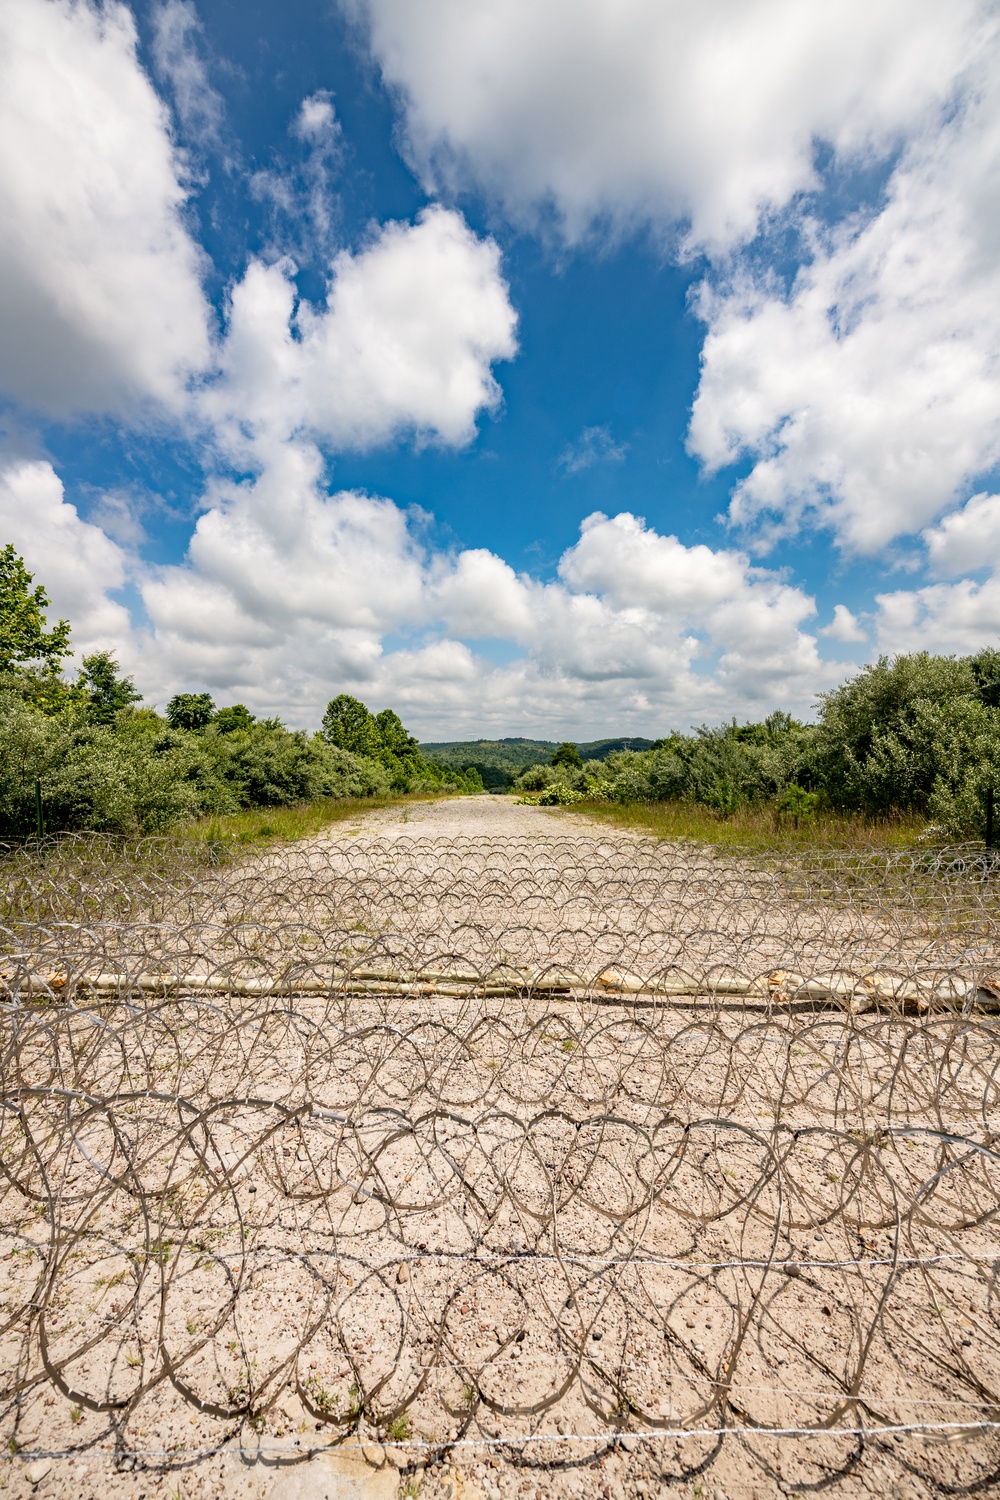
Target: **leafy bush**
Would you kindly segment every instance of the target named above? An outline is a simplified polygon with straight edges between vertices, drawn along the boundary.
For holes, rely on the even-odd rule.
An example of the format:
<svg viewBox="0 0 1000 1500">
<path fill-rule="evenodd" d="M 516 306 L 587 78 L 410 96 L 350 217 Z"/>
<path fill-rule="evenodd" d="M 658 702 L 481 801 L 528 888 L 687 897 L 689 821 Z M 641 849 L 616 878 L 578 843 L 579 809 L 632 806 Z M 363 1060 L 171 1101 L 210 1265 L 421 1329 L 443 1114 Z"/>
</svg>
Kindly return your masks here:
<svg viewBox="0 0 1000 1500">
<path fill-rule="evenodd" d="M 793 781 L 784 790 L 776 802 L 776 812 L 792 817 L 794 826 L 798 827 L 800 819 L 810 818 L 816 813 L 819 803 L 819 793 L 809 792 Z"/>
<path fill-rule="evenodd" d="M 517 777 L 513 783 L 515 790 L 529 794 L 542 791 L 560 779 L 559 773 L 550 765 L 537 765 L 528 768 Z"/>
<path fill-rule="evenodd" d="M 120 833 L 156 832 L 202 810 L 192 756 L 181 746 L 171 746 L 166 753 L 159 752 L 143 721 L 108 726 L 45 716 L 14 695 L 0 695 L 0 830 L 6 835 L 30 834 L 35 828 L 35 779 L 43 782 L 46 829 L 88 829 Z"/>
<path fill-rule="evenodd" d="M 35 781 L 41 781 L 46 831 L 85 829 L 122 833 L 156 832 L 186 818 L 324 799 L 384 796 L 395 790 L 434 792 L 456 789 L 482 790 L 476 774 L 464 777 L 443 767 L 426 765 L 409 747 L 412 742 L 395 714 L 379 715 L 383 734 L 407 753 L 400 757 L 381 744 L 376 755 L 361 756 L 330 742 L 322 735 L 289 730 L 275 720 L 258 722 L 240 705 L 205 718 L 203 695 L 179 695 L 171 701 L 173 725 L 150 710 L 127 706 L 108 712 L 116 692 L 135 693 L 128 679 L 120 679 L 114 659 L 101 659 L 110 668 L 91 690 L 84 685 L 66 689 L 59 701 L 39 708 L 33 684 L 0 679 L 0 836 L 23 836 L 36 830 Z"/>
<path fill-rule="evenodd" d="M 385 794 L 390 788 L 390 778 L 380 763 L 327 744 L 320 734 L 311 736 L 270 724 L 254 724 L 234 731 L 212 727 L 202 738 L 202 749 L 233 793 L 236 807 L 274 806 L 321 797 L 360 797 Z"/>
<path fill-rule="evenodd" d="M 673 735 L 648 752 L 620 751 L 608 756 L 601 769 L 599 779 L 604 795 L 621 802 L 671 800 L 695 802 L 726 814 L 774 800 L 788 783 L 796 778 L 816 730 L 778 712 L 759 724 L 738 725 L 734 722 L 717 728 L 700 727 L 693 736 Z"/>
<path fill-rule="evenodd" d="M 955 837 L 976 837 L 982 834 L 984 798 L 987 787 L 1000 788 L 1000 652 L 986 650 L 965 659 L 919 653 L 880 660 L 822 699 L 821 721 L 815 745 L 814 776 L 832 807 L 855 808 L 876 816 L 906 810 L 928 815 Z"/>
<path fill-rule="evenodd" d="M 573 789 L 561 781 L 555 781 L 544 789 L 536 792 L 525 792 L 518 800 L 522 805 L 537 806 L 549 806 L 570 805 L 583 799 L 583 792 Z"/>
<path fill-rule="evenodd" d="M 326 744 L 321 736 L 289 731 L 279 726 L 257 724 L 238 732 L 175 730 L 150 711 L 120 711 L 113 725 L 94 723 L 81 714 L 43 715 L 19 695 L 0 693 L 0 833 L 7 836 L 31 833 L 35 827 L 34 780 L 42 781 L 46 829 L 88 829 L 122 833 L 153 832 L 202 813 L 228 813 L 255 806 L 273 806 L 325 797 L 366 797 L 388 793 L 391 778 L 379 762 L 356 757 Z"/>
</svg>

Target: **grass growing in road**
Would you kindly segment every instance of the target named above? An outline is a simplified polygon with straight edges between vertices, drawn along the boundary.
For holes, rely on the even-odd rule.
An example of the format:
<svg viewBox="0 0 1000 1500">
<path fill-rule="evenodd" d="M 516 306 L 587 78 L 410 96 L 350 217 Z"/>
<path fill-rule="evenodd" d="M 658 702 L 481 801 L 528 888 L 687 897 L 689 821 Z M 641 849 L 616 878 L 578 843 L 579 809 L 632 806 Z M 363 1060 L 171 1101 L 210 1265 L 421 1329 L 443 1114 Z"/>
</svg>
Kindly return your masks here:
<svg viewBox="0 0 1000 1500">
<path fill-rule="evenodd" d="M 744 809 L 732 814 L 720 814 L 709 808 L 681 802 L 634 803 L 625 804 L 586 800 L 573 805 L 572 813 L 667 840 L 690 840 L 712 844 L 786 847 L 790 844 L 851 848 L 878 846 L 902 848 L 916 844 L 927 826 L 926 818 L 903 814 L 887 819 L 874 820 L 855 815 L 821 811 L 797 819 L 769 808 Z"/>
<path fill-rule="evenodd" d="M 352 821 L 373 810 L 410 803 L 437 800 L 425 794 L 364 798 L 322 799 L 284 806 L 251 808 L 234 814 L 206 816 L 183 825 L 176 831 L 180 837 L 226 846 L 290 842 L 317 835 L 336 823 Z"/>
</svg>

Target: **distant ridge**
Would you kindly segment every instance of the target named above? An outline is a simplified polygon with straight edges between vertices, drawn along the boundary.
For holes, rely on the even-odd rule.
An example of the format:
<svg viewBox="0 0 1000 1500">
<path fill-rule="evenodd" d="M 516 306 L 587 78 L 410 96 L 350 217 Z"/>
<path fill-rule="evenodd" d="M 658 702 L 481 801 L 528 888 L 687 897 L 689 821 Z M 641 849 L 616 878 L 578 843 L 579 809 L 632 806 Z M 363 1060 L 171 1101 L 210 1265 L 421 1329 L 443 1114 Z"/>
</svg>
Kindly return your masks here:
<svg viewBox="0 0 1000 1500">
<path fill-rule="evenodd" d="M 505 737 L 494 740 L 483 739 L 463 742 L 421 742 L 420 749 L 425 758 L 446 766 L 463 769 L 475 767 L 479 772 L 487 789 L 502 789 L 510 786 L 521 772 L 531 766 L 548 762 L 560 742 L 530 739 L 523 737 Z M 624 749 L 645 750 L 652 747 L 654 740 L 632 736 L 621 736 L 588 742 L 574 742 L 582 758 L 602 760 L 615 751 Z"/>
</svg>

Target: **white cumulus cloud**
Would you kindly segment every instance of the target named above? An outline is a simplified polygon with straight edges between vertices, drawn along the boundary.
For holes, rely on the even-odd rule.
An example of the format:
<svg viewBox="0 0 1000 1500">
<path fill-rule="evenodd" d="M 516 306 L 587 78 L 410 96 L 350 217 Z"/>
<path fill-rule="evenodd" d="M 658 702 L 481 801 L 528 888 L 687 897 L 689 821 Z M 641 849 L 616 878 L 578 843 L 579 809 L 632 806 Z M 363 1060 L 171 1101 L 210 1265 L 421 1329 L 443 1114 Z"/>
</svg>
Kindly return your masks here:
<svg viewBox="0 0 1000 1500">
<path fill-rule="evenodd" d="M 1000 644 L 1000 495 L 981 492 L 922 533 L 927 547 L 929 573 L 938 580 L 919 587 L 882 593 L 877 596 L 876 630 L 880 649 L 892 652 L 918 650 L 964 654 Z M 980 574 L 979 578 L 959 577 L 966 572 Z"/>
<path fill-rule="evenodd" d="M 200 283 L 202 254 L 183 224 L 185 192 L 169 135 L 167 113 L 137 61 L 135 25 L 130 10 L 112 0 L 100 7 L 85 0 L 6 0 L 0 11 L 0 388 L 26 404 L 55 414 L 123 409 L 146 398 L 175 407 L 191 374 L 205 368 L 210 352 L 208 314 Z"/>
<path fill-rule="evenodd" d="M 127 554 L 97 526 L 83 520 L 74 506 L 65 500 L 63 484 L 48 461 L 9 461 L 0 472 L 0 536 L 4 545 L 11 542 L 51 601 L 47 614 L 50 629 L 58 618 L 68 618 L 72 627 L 72 646 L 76 657 L 95 649 L 117 649 L 130 664 L 136 655 L 130 615 L 124 605 L 108 597 L 127 583 Z"/>
<path fill-rule="evenodd" d="M 691 448 L 711 470 L 749 456 L 752 470 L 735 488 L 730 513 L 736 523 L 769 535 L 786 533 L 805 524 L 831 527 L 841 544 L 872 552 L 899 535 L 917 532 L 957 498 L 965 485 L 1000 460 L 1000 51 L 994 43 L 965 80 L 960 101 L 947 119 L 934 113 L 907 146 L 887 185 L 884 205 L 870 217 L 815 234 L 815 257 L 800 270 L 788 294 L 744 268 L 723 291 L 705 291 L 701 308 L 709 326 L 690 431 Z"/>
<path fill-rule="evenodd" d="M 865 643 L 869 638 L 857 618 L 847 606 L 839 603 L 835 606 L 833 620 L 826 626 L 820 629 L 819 634 L 827 638 L 847 643 Z"/>
<path fill-rule="evenodd" d="M 914 590 L 900 590 L 877 595 L 877 637 L 880 650 L 890 653 L 926 650 L 936 654 L 965 654 L 1000 644 L 1000 580 L 994 575 L 982 583 L 967 579 L 954 583 L 931 584 Z"/>
<path fill-rule="evenodd" d="M 938 525 L 927 529 L 922 535 L 927 546 L 931 572 L 940 577 L 953 577 L 964 572 L 975 572 L 987 567 L 1000 565 L 1000 495 L 983 492 L 971 497 L 963 507 L 943 517 Z"/>
<path fill-rule="evenodd" d="M 537 222 L 551 213 L 571 241 L 600 225 L 626 230 L 645 222 L 689 224 L 692 243 L 720 248 L 754 235 L 760 219 L 815 185 L 814 150 L 818 138 L 844 156 L 860 158 L 892 149 L 930 104 L 942 101 L 974 49 L 989 8 L 972 0 L 839 0 L 699 0 L 420 0 L 341 0 L 362 21 L 385 80 L 401 100 L 409 156 L 431 187 L 477 185 L 499 198 L 512 216 Z"/>
<path fill-rule="evenodd" d="M 788 701 L 808 710 L 819 687 L 834 681 L 840 669 L 822 661 L 806 624 L 816 612 L 810 597 L 736 551 L 684 546 L 628 514 L 589 517 L 550 583 L 519 573 L 487 549 L 429 551 L 408 516 L 389 500 L 353 492 L 326 493 L 316 448 L 290 444 L 281 449 L 284 461 L 247 486 L 218 486 L 198 524 L 185 564 L 149 572 L 142 587 L 154 635 L 146 651 L 147 679 L 159 698 L 192 681 L 300 723 L 316 723 L 329 696 L 346 689 L 377 705 L 393 703 L 423 732 L 559 723 L 569 732 L 599 727 L 608 720 L 653 728 L 697 717 L 759 712 Z M 500 664 L 480 642 L 504 646 Z"/>
<path fill-rule="evenodd" d="M 303 431 L 338 449 L 365 448 L 408 433 L 460 445 L 472 437 L 478 412 L 495 408 L 501 396 L 490 366 L 514 355 L 516 319 L 501 272 L 499 249 L 492 240 L 477 238 L 457 212 L 432 206 L 412 224 L 389 222 L 359 252 L 342 251 L 333 262 L 325 308 L 296 301 L 289 264 L 253 262 L 233 292 L 220 382 L 203 397 L 203 411 L 233 453 L 255 445 L 262 451 Z"/>
</svg>

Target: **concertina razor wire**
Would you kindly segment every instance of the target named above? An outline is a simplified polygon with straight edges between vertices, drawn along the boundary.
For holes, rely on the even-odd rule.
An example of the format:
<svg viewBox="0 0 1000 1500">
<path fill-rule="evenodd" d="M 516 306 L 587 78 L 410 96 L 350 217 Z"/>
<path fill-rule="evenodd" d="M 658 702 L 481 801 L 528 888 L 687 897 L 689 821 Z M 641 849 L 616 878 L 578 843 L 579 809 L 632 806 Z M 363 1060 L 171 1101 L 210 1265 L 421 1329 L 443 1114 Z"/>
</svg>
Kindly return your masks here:
<svg viewBox="0 0 1000 1500">
<path fill-rule="evenodd" d="M 157 1452 L 178 1404 L 197 1418 L 187 1442 L 208 1449 L 243 1433 L 280 1438 L 304 1412 L 311 1434 L 377 1434 L 412 1464 L 461 1444 L 601 1443 L 629 1435 L 811 1434 L 846 1452 L 860 1433 L 923 1433 L 918 1470 L 936 1483 L 972 1482 L 1000 1466 L 1000 1338 L 996 1304 L 1000 973 L 995 865 L 981 851 L 722 851 L 617 838 L 322 840 L 219 861 L 203 844 L 81 836 L 7 849 L 0 864 L 2 1042 L 0 1366 L 6 1438 L 22 1449 L 75 1452 L 73 1413 L 97 1414 L 116 1452 Z"/>
</svg>

